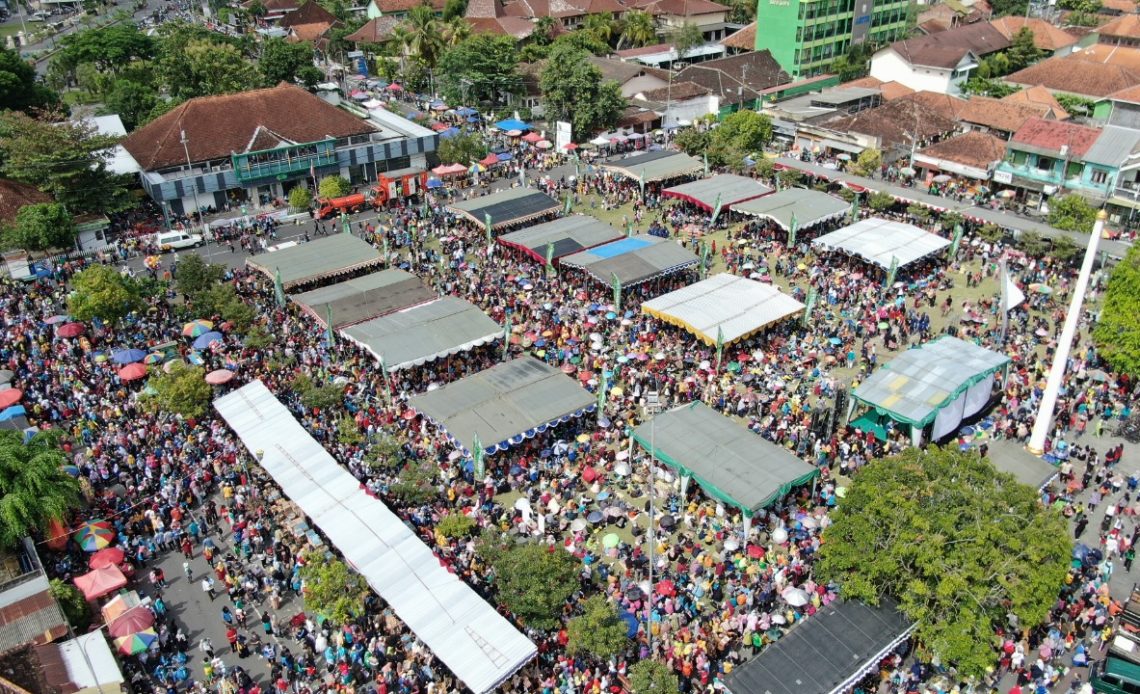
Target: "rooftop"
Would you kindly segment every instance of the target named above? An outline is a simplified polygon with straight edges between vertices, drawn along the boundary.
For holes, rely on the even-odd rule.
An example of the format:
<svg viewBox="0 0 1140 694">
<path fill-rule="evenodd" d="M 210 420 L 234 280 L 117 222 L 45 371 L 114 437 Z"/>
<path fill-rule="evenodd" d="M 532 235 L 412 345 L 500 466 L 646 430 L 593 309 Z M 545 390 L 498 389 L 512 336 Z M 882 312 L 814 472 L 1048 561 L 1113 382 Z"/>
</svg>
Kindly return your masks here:
<svg viewBox="0 0 1140 694">
<path fill-rule="evenodd" d="M 1002 139 L 986 133 L 976 132 L 967 132 L 923 148 L 917 153 L 930 157 L 949 161 L 981 169 L 987 169 L 1005 158 L 1006 142 Z"/>
<path fill-rule="evenodd" d="M 1044 87 L 1051 91 L 1094 97 L 1101 97 L 1140 84 L 1140 71 L 1116 64 L 1110 64 L 1076 57 L 1085 52 L 1081 51 L 1065 57 L 1055 57 L 1037 63 L 1005 77 L 1004 81 L 1008 83 Z"/>
<path fill-rule="evenodd" d="M 633 0 L 629 5 L 634 8 L 641 9 L 652 15 L 667 15 L 689 17 L 706 14 L 721 13 L 727 12 L 729 8 L 724 5 L 708 0 Z"/>
<path fill-rule="evenodd" d="M 1140 16 L 1133 14 L 1125 14 L 1102 26 L 1098 30 L 1101 37 L 1107 36 L 1134 39 L 1140 39 Z"/>
<path fill-rule="evenodd" d="M 703 86 L 690 81 L 672 82 L 670 86 L 658 88 L 642 92 L 642 96 L 649 101 L 683 101 L 710 95 L 710 90 Z"/>
<path fill-rule="evenodd" d="M 970 53 L 979 58 L 1009 47 L 1010 41 L 989 23 L 977 23 L 961 26 L 947 31 L 898 41 L 889 46 L 910 64 L 941 68 L 951 68 L 957 66 L 964 57 Z"/>
<path fill-rule="evenodd" d="M 757 22 L 754 21 L 741 29 L 721 40 L 721 44 L 727 47 L 750 51 L 755 50 L 756 35 L 757 29 Z"/>
<path fill-rule="evenodd" d="M 690 65 L 675 76 L 673 80 L 694 82 L 718 95 L 728 104 L 761 98 L 758 91 L 792 81 L 768 50 L 758 50 Z"/>
<path fill-rule="evenodd" d="M 872 109 L 865 110 L 849 116 L 843 116 L 827 121 L 826 127 L 834 130 L 852 132 L 879 138 L 883 148 L 909 145 L 917 130 L 917 139 L 921 141 L 942 135 L 955 129 L 958 125 L 953 118 L 945 116 L 916 100 L 898 99 Z"/>
<path fill-rule="evenodd" d="M 0 221 L 5 223 L 13 221 L 20 208 L 26 205 L 52 202 L 52 198 L 47 194 L 30 185 L 7 179 L 0 179 Z"/>
<path fill-rule="evenodd" d="M 995 130 L 1012 133 L 1018 130 L 1031 118 L 1050 118 L 1052 112 L 1048 106 L 1041 104 L 1010 102 L 988 97 L 973 96 L 964 102 L 958 112 L 958 118 L 963 122 L 980 125 Z"/>
<path fill-rule="evenodd" d="M 325 9 L 315 0 L 310 0 L 294 11 L 290 12 L 280 20 L 279 25 L 286 28 L 309 24 L 318 24 L 322 23 L 330 25 L 337 22 L 336 17 Z"/>
<path fill-rule="evenodd" d="M 371 0 L 372 5 L 383 14 L 387 13 L 396 14 L 406 13 L 416 6 L 424 3 L 427 0 Z M 431 7 L 437 11 L 441 11 L 444 6 L 443 0 L 430 0 Z"/>
<path fill-rule="evenodd" d="M 370 20 L 358 30 L 346 36 L 344 40 L 356 43 L 381 43 L 391 38 L 392 30 L 404 20 L 397 17 L 387 16 L 381 16 Z"/>
<path fill-rule="evenodd" d="M 1037 48 L 1049 51 L 1054 51 L 1073 45 L 1078 41 L 1077 37 L 1039 18 L 1027 18 L 1014 16 L 1006 16 L 991 21 L 990 24 L 1005 37 L 1010 40 L 1023 28 L 1028 27 L 1034 36 L 1034 44 Z"/>
<path fill-rule="evenodd" d="M 597 56 L 588 56 L 587 61 L 601 71 L 603 80 L 613 80 L 623 84 L 639 76 L 650 75 L 666 81 L 669 77 L 669 72 L 663 69 L 655 68 L 636 62 L 632 62 Z"/>
<path fill-rule="evenodd" d="M 1001 99 L 1006 102 L 1026 104 L 1046 108 L 1048 114 L 1042 117 L 1051 117 L 1056 120 L 1063 120 L 1068 119 L 1069 115 L 1047 88 L 1040 86 L 1032 86 L 1013 93 Z"/>
<path fill-rule="evenodd" d="M 1010 141 L 1010 145 L 1019 145 L 1046 152 L 1060 152 L 1063 147 L 1067 147 L 1069 158 L 1082 158 L 1097 140 L 1101 131 L 1097 129 L 1068 122 L 1047 120 L 1039 118 L 1032 118 L 1016 131 Z"/>
<path fill-rule="evenodd" d="M 914 93 L 914 90 L 896 81 L 889 81 L 885 82 L 870 75 L 838 85 L 839 88 L 844 88 L 859 87 L 877 89 L 880 93 L 884 101 L 890 101 Z"/>
</svg>

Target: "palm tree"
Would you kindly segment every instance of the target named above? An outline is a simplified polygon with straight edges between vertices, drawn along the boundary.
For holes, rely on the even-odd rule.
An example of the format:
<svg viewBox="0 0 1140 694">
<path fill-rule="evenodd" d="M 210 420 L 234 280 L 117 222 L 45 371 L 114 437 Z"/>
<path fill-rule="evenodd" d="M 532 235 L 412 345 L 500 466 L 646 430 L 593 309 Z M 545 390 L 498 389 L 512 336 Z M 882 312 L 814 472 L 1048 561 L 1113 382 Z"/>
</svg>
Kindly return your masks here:
<svg viewBox="0 0 1140 694">
<path fill-rule="evenodd" d="M 441 23 L 440 30 L 443 43 L 446 48 L 454 47 L 469 37 L 471 33 L 471 26 L 464 17 L 460 16 Z"/>
<path fill-rule="evenodd" d="M 67 459 L 59 445 L 59 435 L 55 432 L 38 432 L 25 444 L 22 432 L 11 430 L 0 431 L 0 547 L 9 548 L 16 546 L 22 538 L 35 531 L 47 528 L 51 521 L 64 519 L 70 511 L 81 506 L 80 487 L 76 479 L 68 475 L 62 468 Z"/>
<path fill-rule="evenodd" d="M 390 43 L 394 45 L 399 54 L 399 68 L 400 74 L 404 74 L 407 67 L 407 59 L 409 55 L 413 38 L 411 29 L 405 22 L 392 27 Z"/>
<path fill-rule="evenodd" d="M 416 58 L 427 68 L 434 68 L 443 46 L 442 36 L 439 23 L 430 5 L 423 4 L 413 7 L 408 14 L 407 22 L 411 35 L 411 41 L 409 45 L 410 54 Z"/>
<path fill-rule="evenodd" d="M 606 13 L 592 14 L 587 16 L 582 28 L 585 31 L 591 34 L 604 43 L 608 43 L 616 32 L 616 21 L 611 13 Z"/>
<path fill-rule="evenodd" d="M 657 24 L 651 15 L 643 10 L 631 10 L 624 15 L 624 27 L 618 43 L 619 50 L 625 45 L 636 47 L 648 45 L 657 39 Z"/>
</svg>

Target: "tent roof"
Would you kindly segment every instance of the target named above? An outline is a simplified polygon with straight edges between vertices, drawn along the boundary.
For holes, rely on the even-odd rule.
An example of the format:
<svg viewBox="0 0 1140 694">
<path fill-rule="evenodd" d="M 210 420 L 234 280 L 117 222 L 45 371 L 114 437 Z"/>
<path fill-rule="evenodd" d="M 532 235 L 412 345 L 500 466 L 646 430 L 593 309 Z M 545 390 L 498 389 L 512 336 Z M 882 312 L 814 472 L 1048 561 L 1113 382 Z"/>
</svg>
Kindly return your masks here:
<svg viewBox="0 0 1140 694">
<path fill-rule="evenodd" d="M 375 498 L 298 423 L 286 407 L 258 380 L 215 400 L 213 405 L 287 497 L 295 502 L 398 616 L 467 687 L 477 694 L 493 690 L 536 655 L 536 646 L 459 578 L 445 569 L 430 548 L 380 500 Z"/>
<path fill-rule="evenodd" d="M 688 331 L 707 344 L 715 346 L 719 330 L 723 335 L 724 345 L 744 338 L 775 322 L 796 314 L 804 309 L 804 305 L 771 285 L 723 273 L 666 294 L 642 304 L 643 312 Z"/>
<path fill-rule="evenodd" d="M 792 216 L 796 218 L 797 228 L 804 229 L 843 216 L 850 209 L 850 205 L 842 200 L 823 192 L 801 188 L 788 188 L 768 196 L 733 205 L 732 210 L 743 214 L 755 216 L 771 220 L 787 231 L 791 229 Z"/>
<path fill-rule="evenodd" d="M 885 269 L 891 266 L 893 258 L 897 258 L 899 268 L 934 253 L 950 245 L 950 241 L 910 224 L 875 217 L 871 217 L 817 238 L 813 242 L 814 246 L 858 256 Z"/>
<path fill-rule="evenodd" d="M 350 327 L 342 331 L 345 336 L 364 347 L 378 359 L 383 358 L 387 369 L 393 371 L 404 369 L 488 343 L 503 335 L 503 328 L 490 318 L 478 307 L 465 300 L 450 296 L 446 296 L 427 303 L 403 309 Z"/>
<path fill-rule="evenodd" d="M 325 327 L 326 314 L 331 311 L 334 327 L 338 329 L 387 314 L 394 311 L 436 299 L 436 293 L 426 287 L 418 277 L 402 270 L 388 269 L 289 297 Z"/>
<path fill-rule="evenodd" d="M 49 647 L 57 648 L 67 676 L 67 680 L 76 687 L 76 691 L 107 685 L 119 684 L 125 681 L 107 639 L 102 630 L 96 630 Z"/>
<path fill-rule="evenodd" d="M 919 347 L 907 350 L 874 372 L 852 392 L 852 397 L 859 402 L 872 407 L 879 413 L 913 426 L 924 426 L 935 419 L 938 411 L 960 396 L 966 389 L 1004 366 L 1010 361 L 1009 357 L 952 336 L 943 336 Z"/>
<path fill-rule="evenodd" d="M 561 262 L 563 266 L 581 269 L 587 272 L 600 282 L 608 284 L 615 273 L 624 286 L 630 286 L 666 274 L 672 273 L 699 264 L 699 258 L 689 250 L 670 240 L 644 234 L 618 240 L 564 257 Z"/>
<path fill-rule="evenodd" d="M 725 680 L 730 694 L 831 694 L 846 690 L 860 678 L 877 667 L 882 658 L 909 636 L 913 627 L 891 599 L 883 598 L 878 608 L 856 601 L 838 601 L 825 606 L 753 659 L 736 668 Z"/>
<path fill-rule="evenodd" d="M 96 569 L 84 574 L 74 577 L 73 581 L 88 600 L 93 600 L 115 591 L 127 585 L 127 579 L 117 566 L 111 565 L 100 569 Z"/>
<path fill-rule="evenodd" d="M 1042 459 L 1029 453 L 1022 445 L 1006 440 L 992 440 L 988 442 L 988 456 L 990 460 L 999 471 L 1011 474 L 1020 482 L 1039 490 L 1044 487 L 1057 476 L 1058 471 L 1056 467 Z"/>
<path fill-rule="evenodd" d="M 509 188 L 491 194 L 453 203 L 447 206 L 448 211 L 462 216 L 479 225 L 485 225 L 486 215 L 490 215 L 493 229 L 498 229 L 508 225 L 525 222 L 558 211 L 560 207 L 558 202 L 545 194 L 532 188 Z"/>
<path fill-rule="evenodd" d="M 594 397 L 561 371 L 535 358 L 525 357 L 505 362 L 429 392 L 412 397 L 410 405 L 445 431 L 455 444 L 465 453 L 470 453 L 476 433 L 487 454 L 508 448 L 513 437 L 519 443 L 524 435 L 527 439 L 551 425 L 591 411 L 595 406 Z"/>
<path fill-rule="evenodd" d="M 544 262 L 547 243 L 553 243 L 553 257 L 558 258 L 622 238 L 622 233 L 611 226 L 591 216 L 585 215 L 572 215 L 497 237 L 498 242 L 504 245 L 522 250 L 540 262 Z"/>
<path fill-rule="evenodd" d="M 665 150 L 661 150 L 631 156 L 601 165 L 604 170 L 636 180 L 644 179 L 646 183 L 668 180 L 702 171 L 704 167 L 702 162 L 686 154 Z"/>
<path fill-rule="evenodd" d="M 340 233 L 280 250 L 257 255 L 246 259 L 246 265 L 262 272 L 272 279 L 279 268 L 283 287 L 289 288 L 381 263 L 382 259 L 380 252 L 363 240 L 350 234 Z"/>
<path fill-rule="evenodd" d="M 751 515 L 778 500 L 796 486 L 806 483 L 819 474 L 818 469 L 806 463 L 786 450 L 762 438 L 744 426 L 699 402 L 695 402 L 659 414 L 633 431 L 633 438 L 646 450 L 655 449 L 656 457 L 685 474 L 691 474 L 711 496 L 737 507 Z"/>
<path fill-rule="evenodd" d="M 730 205 L 758 198 L 772 192 L 773 189 L 752 178 L 731 174 L 719 174 L 706 178 L 663 189 L 663 195 L 688 201 L 710 212 L 716 209 L 718 196 L 723 209 L 728 209 Z"/>
</svg>

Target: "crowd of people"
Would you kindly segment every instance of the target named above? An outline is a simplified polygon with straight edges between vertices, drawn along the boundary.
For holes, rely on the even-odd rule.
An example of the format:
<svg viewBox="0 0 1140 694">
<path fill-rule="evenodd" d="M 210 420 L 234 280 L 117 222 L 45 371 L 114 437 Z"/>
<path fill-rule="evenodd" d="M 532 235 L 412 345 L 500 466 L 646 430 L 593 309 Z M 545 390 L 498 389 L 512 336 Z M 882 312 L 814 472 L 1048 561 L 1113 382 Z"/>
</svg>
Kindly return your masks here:
<svg viewBox="0 0 1140 694">
<path fill-rule="evenodd" d="M 809 321 L 787 321 L 725 348 L 721 369 L 712 347 L 639 311 L 640 302 L 697 280 L 695 269 L 625 288 L 619 306 L 611 289 L 570 268 L 549 269 L 525 254 L 486 242 L 483 228 L 453 218 L 432 195 L 425 203 L 393 209 L 359 233 L 439 293 L 467 298 L 511 330 L 511 339 L 407 370 L 383 373 L 367 353 L 342 338 L 327 340 L 325 330 L 291 304 L 278 307 L 271 279 L 242 268 L 226 276 L 275 337 L 267 348 L 249 348 L 237 334 L 201 356 L 209 367 L 236 365 L 239 383 L 261 379 L 336 458 L 419 532 L 449 566 L 497 605 L 488 568 L 474 540 L 441 541 L 433 527 L 445 515 L 464 512 L 480 527 L 560 548 L 580 560 L 581 584 L 565 607 L 564 619 L 576 614 L 582 598 L 600 593 L 644 623 L 624 656 L 607 661 L 566 654 L 566 631 L 522 628 L 538 645 L 539 657 L 501 687 L 504 692 L 622 692 L 631 663 L 654 657 L 677 673 L 683 692 L 717 692 L 726 674 L 837 597 L 837 586 L 815 582 L 812 563 L 844 484 L 868 461 L 909 445 L 905 432 L 889 427 L 883 439 L 845 425 L 835 401 L 893 354 L 945 330 L 1007 352 L 1014 362 L 989 420 L 993 437 L 1027 440 L 1074 268 L 967 235 L 955 258 L 929 258 L 903 270 L 898 284 L 883 291 L 883 274 L 852 259 L 815 254 L 809 241 L 840 221 L 801 230 L 795 246 L 776 225 L 722 223 L 729 232 L 712 250 L 720 270 L 760 273 L 802 299 L 812 289 L 820 299 Z M 308 691 L 451 692 L 461 686 L 376 595 L 362 613 L 339 625 L 305 613 L 300 574 L 314 543 L 296 530 L 297 513 L 216 417 L 184 418 L 148 407 L 140 385 L 122 382 L 113 364 L 93 357 L 113 347 L 187 343 L 179 329 L 193 312 L 165 293 L 149 298 L 147 310 L 74 338 L 60 338 L 45 318 L 66 312 L 67 280 L 84 265 L 74 261 L 35 283 L 2 285 L 0 312 L 6 334 L 0 357 L 25 395 L 30 423 L 63 429 L 93 501 L 90 515 L 112 519 L 139 580 L 166 554 L 182 553 L 186 578 L 198 584 L 225 624 L 227 644 L 188 640 L 190 613 L 163 604 L 163 579 L 145 587 L 159 616 L 160 647 L 127 661 L 137 690 L 229 686 L 231 691 Z M 1076 568 L 1046 628 L 995 634 L 993 686 L 1005 671 L 1046 690 L 1100 647 L 1111 618 L 1106 585 L 1116 562 L 1132 556 L 1135 479 L 1125 479 L 1094 447 L 1078 442 L 1129 416 L 1137 385 L 1125 376 L 1092 377 L 1102 369 L 1084 324 L 1049 445 L 1063 472 L 1045 497 L 1079 520 L 1099 506 L 1115 509 L 1097 544 L 1101 556 Z M 657 390 L 664 406 L 701 400 L 819 468 L 821 484 L 796 490 L 758 516 L 746 537 L 740 511 L 691 487 L 684 493 L 672 470 L 629 458 L 624 427 L 644 421 L 648 391 Z M 570 421 L 489 459 L 486 477 L 477 480 L 445 436 L 411 411 L 407 398 L 526 353 L 565 370 L 593 392 L 606 382 L 612 389 L 599 416 Z M 652 186 L 642 202 L 637 182 L 593 170 L 573 179 L 544 182 L 582 207 L 614 208 L 632 203 L 630 224 L 649 224 L 696 248 L 701 215 L 693 208 L 663 200 Z M 861 685 L 863 691 L 912 691 L 956 683 L 952 672 L 898 654 Z M 1048 286 L 1013 312 L 1004 342 L 996 293 L 962 301 L 954 291 L 995 277 L 1004 261 L 1021 286 Z M 343 408 L 307 408 L 294 385 L 298 377 L 345 385 Z M 647 487 L 653 484 L 658 515 L 671 520 L 655 529 L 653 601 L 645 590 L 649 567 Z M 82 571 L 84 556 L 74 549 L 49 556 L 53 574 L 72 576 Z M 428 495 L 407 496 L 399 483 L 414 469 L 430 478 Z M 273 233 L 269 224 L 234 230 L 252 243 Z M 375 464 L 377 447 L 404 465 Z M 619 542 L 602 543 L 613 530 Z"/>
</svg>

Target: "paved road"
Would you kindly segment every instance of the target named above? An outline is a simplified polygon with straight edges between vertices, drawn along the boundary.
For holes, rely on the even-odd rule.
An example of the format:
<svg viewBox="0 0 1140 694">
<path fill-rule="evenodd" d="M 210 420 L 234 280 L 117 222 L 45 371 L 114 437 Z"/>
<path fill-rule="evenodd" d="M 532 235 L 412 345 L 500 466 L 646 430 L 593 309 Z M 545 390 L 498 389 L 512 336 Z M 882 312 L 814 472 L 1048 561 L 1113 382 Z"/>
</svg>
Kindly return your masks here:
<svg viewBox="0 0 1140 694">
<path fill-rule="evenodd" d="M 833 181 L 840 180 L 854 183 L 875 192 L 885 192 L 932 207 L 954 211 L 966 217 L 971 217 L 1009 229 L 1020 231 L 1032 231 L 1049 238 L 1067 236 L 1083 247 L 1087 242 L 1088 235 L 1055 229 L 1047 224 L 1016 215 L 975 205 L 970 201 L 959 202 L 950 198 L 931 195 L 909 187 L 900 186 L 877 179 L 866 178 L 786 157 L 779 157 L 775 162 L 794 169 Z M 1131 244 L 1102 238 L 1098 249 L 1116 258 L 1123 258 Z"/>
</svg>

